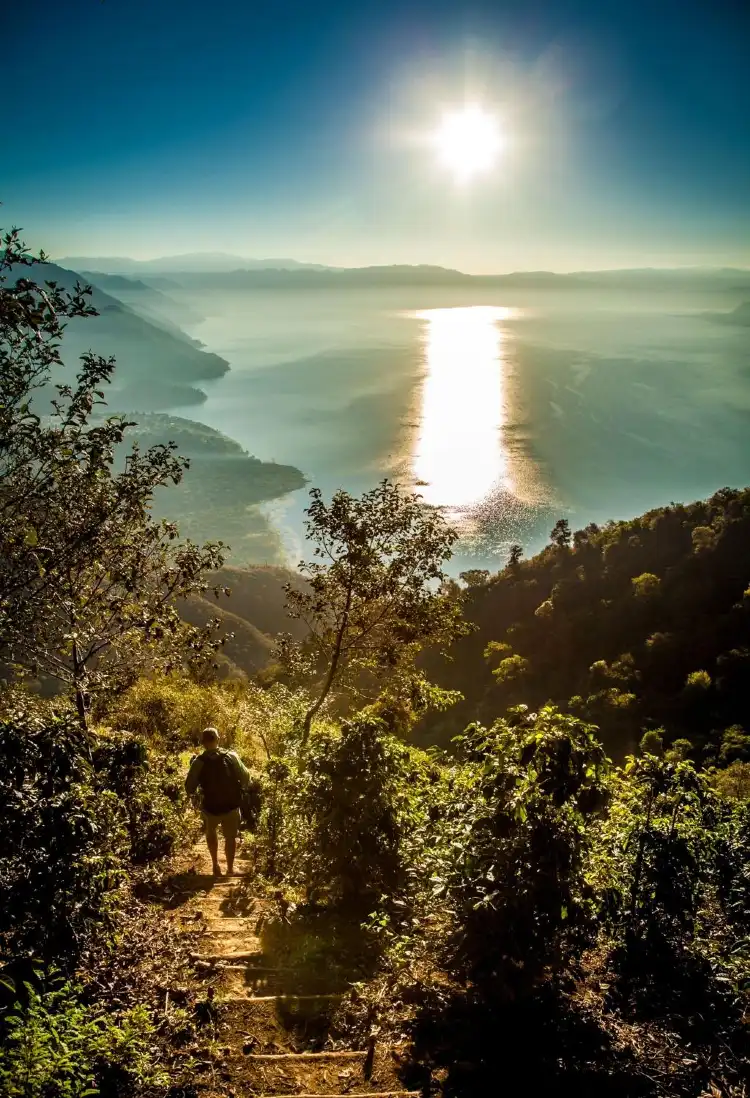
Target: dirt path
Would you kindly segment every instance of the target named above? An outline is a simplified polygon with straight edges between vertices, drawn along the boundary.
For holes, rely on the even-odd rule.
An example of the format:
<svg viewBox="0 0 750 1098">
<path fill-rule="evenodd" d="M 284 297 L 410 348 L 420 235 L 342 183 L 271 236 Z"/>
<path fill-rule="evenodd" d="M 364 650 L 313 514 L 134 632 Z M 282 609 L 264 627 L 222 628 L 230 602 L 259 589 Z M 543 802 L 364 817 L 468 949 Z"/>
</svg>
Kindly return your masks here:
<svg viewBox="0 0 750 1098">
<path fill-rule="evenodd" d="M 194 847 L 192 871 L 180 876 L 169 914 L 181 933 L 190 938 L 193 962 L 206 997 L 198 1006 L 207 1024 L 201 1030 L 213 1036 L 199 1052 L 193 1083 L 201 1098 L 273 1098 L 295 1094 L 299 1098 L 332 1098 L 339 1095 L 379 1095 L 383 1098 L 419 1098 L 421 1091 L 406 1089 L 399 1077 L 399 1049 L 374 1046 L 355 1050 L 336 1037 L 331 1018 L 351 979 L 351 945 L 341 927 L 308 920 L 303 926 L 285 918 L 278 902 L 254 895 L 252 868 L 240 847 L 236 865 L 239 874 L 231 878 L 213 878 L 205 844 Z"/>
</svg>

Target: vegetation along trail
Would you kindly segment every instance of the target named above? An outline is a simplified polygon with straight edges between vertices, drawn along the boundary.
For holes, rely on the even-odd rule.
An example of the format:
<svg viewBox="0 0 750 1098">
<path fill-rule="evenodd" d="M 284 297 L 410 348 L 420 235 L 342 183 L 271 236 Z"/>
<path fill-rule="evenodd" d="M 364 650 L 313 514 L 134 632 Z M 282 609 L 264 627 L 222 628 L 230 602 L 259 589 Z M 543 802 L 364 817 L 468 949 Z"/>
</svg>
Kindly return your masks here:
<svg viewBox="0 0 750 1098">
<path fill-rule="evenodd" d="M 401 1098 L 423 1093 L 405 1088 L 399 1077 L 400 1049 L 370 1041 L 361 1049 L 337 1035 L 332 1016 L 356 972 L 343 969 L 337 943 L 324 926 L 292 927 L 280 894 L 271 893 L 255 878 L 252 853 L 241 845 L 234 876 L 215 878 L 204 844 L 193 847 L 191 869 L 171 881 L 173 900 L 167 914 L 188 946 L 196 976 L 206 995 L 201 1000 L 214 1040 L 193 1066 L 197 1091 L 206 1098 L 218 1098 L 227 1094 L 267 1096 L 295 1095 L 299 1098 L 365 1094 Z"/>
</svg>

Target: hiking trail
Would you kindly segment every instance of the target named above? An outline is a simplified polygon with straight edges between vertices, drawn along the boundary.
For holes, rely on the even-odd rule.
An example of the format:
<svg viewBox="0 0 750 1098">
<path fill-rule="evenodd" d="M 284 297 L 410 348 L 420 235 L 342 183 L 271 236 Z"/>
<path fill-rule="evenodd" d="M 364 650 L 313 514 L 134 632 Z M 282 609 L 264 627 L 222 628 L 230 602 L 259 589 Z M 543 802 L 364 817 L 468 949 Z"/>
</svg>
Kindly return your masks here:
<svg viewBox="0 0 750 1098">
<path fill-rule="evenodd" d="M 379 1095 L 383 1098 L 421 1098 L 422 1089 L 408 1089 L 400 1078 L 401 1050 L 380 1045 L 371 1039 L 366 1049 L 354 1048 L 336 1036 L 331 1017 L 356 976 L 346 969 L 347 941 L 341 927 L 323 924 L 324 912 L 301 926 L 287 917 L 283 900 L 253 893 L 252 855 L 247 843 L 238 844 L 235 876 L 214 878 L 204 841 L 193 848 L 191 869 L 174 880 L 175 893 L 166 911 L 181 936 L 189 939 L 192 964 L 207 998 L 197 1005 L 206 1024 L 200 1031 L 215 1038 L 199 1050 L 192 1081 L 200 1098 L 325 1098 Z"/>
</svg>

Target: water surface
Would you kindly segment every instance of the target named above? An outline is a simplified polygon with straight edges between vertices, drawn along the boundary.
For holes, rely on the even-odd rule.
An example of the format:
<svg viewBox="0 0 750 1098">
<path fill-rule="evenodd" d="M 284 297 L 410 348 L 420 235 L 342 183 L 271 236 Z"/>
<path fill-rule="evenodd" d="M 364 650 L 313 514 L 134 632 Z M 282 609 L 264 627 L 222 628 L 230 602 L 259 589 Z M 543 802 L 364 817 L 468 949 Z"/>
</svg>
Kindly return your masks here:
<svg viewBox="0 0 750 1098">
<path fill-rule="evenodd" d="M 529 553 L 540 547 L 556 518 L 565 515 L 573 527 L 637 514 L 650 507 L 706 495 L 723 486 L 750 484 L 750 361 L 745 330 L 709 322 L 698 314 L 708 308 L 731 308 L 737 301 L 685 297 L 619 298 L 614 294 L 460 291 L 411 288 L 406 290 L 253 292 L 203 295 L 194 302 L 209 319 L 191 332 L 231 362 L 231 373 L 207 386 L 207 404 L 184 412 L 224 431 L 260 458 L 295 464 L 327 495 L 340 486 L 359 494 L 386 475 L 420 491 L 429 503 L 442 506 L 464 532 L 453 570 L 468 566 L 499 567 L 512 541 L 520 541 Z M 305 492 L 272 508 L 293 559 L 300 555 Z"/>
</svg>

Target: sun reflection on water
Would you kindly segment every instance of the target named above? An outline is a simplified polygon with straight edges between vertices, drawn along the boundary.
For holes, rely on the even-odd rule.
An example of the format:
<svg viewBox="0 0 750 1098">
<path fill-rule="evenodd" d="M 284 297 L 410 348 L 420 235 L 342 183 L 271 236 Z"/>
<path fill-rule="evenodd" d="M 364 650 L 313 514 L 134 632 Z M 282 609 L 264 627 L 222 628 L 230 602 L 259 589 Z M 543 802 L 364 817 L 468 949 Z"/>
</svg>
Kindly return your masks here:
<svg viewBox="0 0 750 1098">
<path fill-rule="evenodd" d="M 424 322 L 424 348 L 426 371 L 421 400 L 421 421 L 413 462 L 414 477 L 426 502 L 451 509 L 470 510 L 497 489 L 512 490 L 502 430 L 505 416 L 503 333 L 499 322 L 514 315 L 514 310 L 495 306 L 429 309 L 412 315 Z"/>
</svg>

